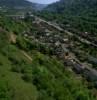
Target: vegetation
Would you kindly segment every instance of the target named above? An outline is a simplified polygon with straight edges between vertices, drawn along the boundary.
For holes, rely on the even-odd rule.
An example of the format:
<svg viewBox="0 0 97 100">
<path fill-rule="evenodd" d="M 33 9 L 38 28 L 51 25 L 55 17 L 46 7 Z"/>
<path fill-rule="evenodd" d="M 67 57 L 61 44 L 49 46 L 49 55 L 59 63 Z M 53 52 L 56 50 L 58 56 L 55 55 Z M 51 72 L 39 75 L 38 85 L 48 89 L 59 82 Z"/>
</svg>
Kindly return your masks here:
<svg viewBox="0 0 97 100">
<path fill-rule="evenodd" d="M 24 21 L 21 23 L 9 19 L 5 20 L 7 18 L 2 18 L 0 22 L 0 24 L 2 27 L 0 31 L 0 48 L 1 46 L 0 53 L 0 99 L 3 100 L 94 100 L 96 99 L 95 95 L 92 94 L 92 89 L 88 89 L 88 88 L 85 81 L 82 78 L 79 80 L 76 75 L 72 72 L 64 68 L 64 66 L 61 61 L 58 61 L 56 57 L 52 57 L 47 55 L 46 56 L 42 49 L 45 49 L 45 47 L 41 47 L 39 50 L 38 48 L 35 44 L 35 43 L 30 42 L 30 40 L 22 36 L 22 32 L 25 31 L 25 26 L 26 28 L 28 24 L 27 20 L 26 22 Z M 12 43 L 10 40 L 10 35 L 13 34 L 14 32 L 17 36 L 17 41 L 16 43 Z M 26 56 L 25 55 L 22 51 L 24 51 L 29 57 L 29 54 L 32 59 L 32 61 Z M 9 27 L 10 25 L 11 22 L 12 27 Z M 29 29 L 30 31 L 30 26 Z M 13 31 L 15 30 L 16 32 Z"/>
<path fill-rule="evenodd" d="M 95 37 L 97 37 L 97 33 L 96 35 L 97 31 L 96 26 L 97 22 L 96 24 L 97 18 L 96 19 L 97 13 L 96 14 L 97 5 L 97 1 L 95 0 L 90 1 L 92 0 L 60 0 L 60 1 L 50 5 L 46 8 L 45 8 L 43 12 L 41 12 L 40 16 L 41 16 L 51 21 L 51 20 L 58 23 L 65 29 L 67 29 L 73 31 L 77 34 L 79 33 L 77 32 L 83 32 L 81 33 L 88 32 L 90 36 Z"/>
<path fill-rule="evenodd" d="M 91 42 L 95 44 L 97 44 L 97 30 L 96 25 L 97 17 L 96 19 L 97 13 L 96 14 L 97 6 L 97 2 L 96 0 L 90 1 L 92 0 L 59 0 L 61 1 L 51 4 L 41 12 L 36 15 L 38 15 L 47 20 L 51 21 L 55 23 L 57 23 L 65 30 L 67 30 L 76 35 L 71 38 L 71 44 L 75 45 L 69 48 L 75 55 L 76 55 L 79 60 L 83 62 L 87 62 L 91 57 L 90 56 L 94 57 L 92 58 L 97 58 L 97 52 L 96 47 L 91 45 L 86 45 L 88 44 L 84 43 L 84 39 L 83 42 L 78 39 L 77 36 L 79 36 L 85 39 L 85 40 L 89 40 Z M 92 67 L 96 68 L 96 65 L 97 63 L 96 63 L 92 65 Z M 94 61 L 96 62 L 96 60 Z"/>
<path fill-rule="evenodd" d="M 31 6 L 33 5 L 29 2 L 25 0 L 19 1 L 21 0 L 13 0 L 15 1 L 11 0 L 6 0 L 8 1 L 4 0 L 0 0 L 0 5 L 2 8 L 5 4 L 5 7 L 11 7 L 9 8 L 13 7 L 11 8 L 16 7 L 20 7 L 18 6 L 25 7 Z"/>
<path fill-rule="evenodd" d="M 87 82 L 84 78 L 80 76 L 75 74 L 71 69 L 72 68 L 71 66 L 67 67 L 67 65 L 60 59 L 55 56 L 55 51 L 57 51 L 57 46 L 54 45 L 54 41 L 49 40 L 55 39 L 55 41 L 59 41 L 63 39 L 64 34 L 62 33 L 56 32 L 52 32 L 49 34 L 45 34 L 47 33 L 42 30 L 44 30 L 44 26 L 43 29 L 40 28 L 41 24 L 40 25 L 36 25 L 32 19 L 30 19 L 29 15 L 26 15 L 26 18 L 22 19 L 14 19 L 13 17 L 9 17 L 4 15 L 6 13 L 1 13 L 0 16 L 0 100 L 97 100 L 97 93 L 96 95 L 97 90 L 96 89 L 97 83 L 93 84 L 91 82 Z M 59 23 L 64 29 L 64 25 L 68 30 L 75 31 L 75 29 L 77 29 L 75 33 L 80 31 L 81 32 L 86 32 L 86 31 L 90 33 L 89 36 L 97 37 L 96 31 L 97 33 L 96 24 L 96 14 L 95 12 L 95 16 L 93 12 L 96 6 L 96 1 L 94 0 L 90 4 L 90 0 L 85 1 L 85 0 L 72 0 L 71 4 L 70 2 L 71 0 L 65 1 L 66 0 L 61 0 L 61 1 L 47 7 L 42 13 L 40 13 L 36 14 L 47 19 L 48 20 L 53 21 Z M 70 37 L 68 44 L 73 44 L 73 46 L 67 48 L 82 62 L 89 62 L 90 64 L 88 57 L 90 56 L 97 57 L 97 52 L 96 48 L 93 47 L 82 42 L 75 37 Z M 23 5 L 26 6 L 25 3 L 29 4 L 28 2 L 24 1 Z M 14 5 L 10 5 L 9 0 L 8 2 L 9 7 Z M 93 66 L 91 66 L 96 68 L 96 64 L 93 64 Z M 92 11 L 90 8 L 91 6 L 93 9 Z M 80 12 L 77 11 L 78 7 Z M 0 1 L 0 5 L 1 3 L 3 1 Z M 90 12 L 87 14 L 88 10 Z M 21 1 L 17 1 L 17 3 L 19 2 Z M 48 35 L 47 39 L 46 35 Z M 48 43 L 49 41 L 52 43 Z M 66 38 L 68 38 L 68 37 L 67 35 Z M 94 87 L 95 84 L 95 89 Z"/>
</svg>

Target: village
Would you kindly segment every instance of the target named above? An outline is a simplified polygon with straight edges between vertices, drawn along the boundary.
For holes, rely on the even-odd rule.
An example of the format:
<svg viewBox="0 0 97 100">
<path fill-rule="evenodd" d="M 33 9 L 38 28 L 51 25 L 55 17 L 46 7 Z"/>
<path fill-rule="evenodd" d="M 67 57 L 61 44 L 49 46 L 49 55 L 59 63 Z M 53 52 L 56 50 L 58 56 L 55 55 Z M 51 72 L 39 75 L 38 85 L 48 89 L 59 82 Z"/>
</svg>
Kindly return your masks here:
<svg viewBox="0 0 97 100">
<path fill-rule="evenodd" d="M 36 30 L 32 32 L 32 30 L 26 31 L 25 30 L 22 34 L 25 38 L 30 40 L 33 44 L 33 42 L 37 45 L 38 49 L 44 53 L 48 54 L 52 56 L 54 55 L 58 57 L 59 59 L 63 61 L 63 63 L 69 67 L 78 74 L 80 74 L 88 80 L 88 81 L 93 82 L 97 87 L 97 72 L 93 67 L 92 69 L 92 64 L 87 61 L 83 62 L 81 62 L 79 58 L 76 56 L 75 52 L 77 48 L 73 48 L 75 47 L 82 44 L 82 42 L 79 42 L 83 39 L 79 37 L 79 39 L 78 41 L 73 39 L 75 35 L 74 35 L 70 32 L 66 32 L 68 31 L 64 30 L 61 28 L 56 24 L 54 24 L 50 22 L 48 22 L 38 17 L 31 14 L 32 15 L 26 16 L 26 17 L 30 17 L 32 20 L 31 24 L 32 22 L 32 27 L 37 27 L 37 29 Z M 18 16 L 12 15 L 11 15 L 7 17 L 12 17 L 13 20 L 23 20 L 25 18 L 24 14 L 23 16 L 17 15 Z M 97 59 L 95 57 L 91 56 L 89 57 L 88 55 L 88 60 L 91 60 L 89 61 L 97 64 Z M 85 42 L 86 44 L 91 45 L 91 42 L 90 42 L 86 40 L 84 40 L 84 44 Z"/>
</svg>

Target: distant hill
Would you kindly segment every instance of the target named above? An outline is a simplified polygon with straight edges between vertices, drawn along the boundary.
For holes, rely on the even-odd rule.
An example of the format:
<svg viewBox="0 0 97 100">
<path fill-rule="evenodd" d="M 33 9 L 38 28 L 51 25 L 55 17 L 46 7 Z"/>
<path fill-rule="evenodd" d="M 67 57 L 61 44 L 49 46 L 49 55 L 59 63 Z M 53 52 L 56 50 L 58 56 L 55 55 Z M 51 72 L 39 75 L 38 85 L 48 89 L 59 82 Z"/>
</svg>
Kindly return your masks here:
<svg viewBox="0 0 97 100">
<path fill-rule="evenodd" d="M 20 9 L 23 8 L 32 8 L 36 10 L 40 10 L 44 8 L 45 6 L 45 5 L 33 3 L 26 0 L 0 0 L 0 7 L 14 8 Z"/>
<path fill-rule="evenodd" d="M 36 10 L 42 10 L 48 6 L 47 4 L 34 4 Z"/>
<path fill-rule="evenodd" d="M 0 6 L 3 7 L 25 7 L 32 6 L 32 3 L 26 0 L 0 0 Z"/>
<path fill-rule="evenodd" d="M 68 12 L 69 13 L 70 12 L 72 14 L 80 14 L 91 10 L 95 11 L 97 8 L 97 0 L 61 0 L 58 2 L 54 3 L 50 5 L 49 4 L 47 8 L 46 9 L 46 10 L 55 12 L 62 13 Z"/>
<path fill-rule="evenodd" d="M 94 36 L 94 34 L 97 35 L 97 34 L 94 33 L 97 33 L 97 27 L 96 29 L 97 23 L 96 24 L 97 20 L 97 0 L 61 0 L 57 2 L 49 5 L 44 9 L 42 13 L 41 12 L 42 17 L 44 17 L 48 20 L 57 21 L 57 23 L 61 24 L 63 28 L 65 27 L 66 29 L 66 26 L 69 26 L 71 31 L 71 29 L 77 30 L 77 32 L 79 31 L 83 32 L 87 32 L 92 33 L 90 34 Z"/>
</svg>

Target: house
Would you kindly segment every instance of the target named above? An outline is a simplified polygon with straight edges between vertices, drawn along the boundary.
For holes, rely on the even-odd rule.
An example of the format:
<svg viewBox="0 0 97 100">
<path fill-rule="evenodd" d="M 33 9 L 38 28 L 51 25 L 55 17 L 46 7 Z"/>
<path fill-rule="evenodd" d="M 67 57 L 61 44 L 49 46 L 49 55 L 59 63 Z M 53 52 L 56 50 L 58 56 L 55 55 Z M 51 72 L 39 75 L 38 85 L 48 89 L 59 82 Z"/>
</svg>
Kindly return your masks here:
<svg viewBox="0 0 97 100">
<path fill-rule="evenodd" d="M 84 74 L 84 78 L 85 76 L 87 80 L 93 82 L 97 81 L 97 71 L 94 69 L 87 67 L 89 68 L 85 68 L 83 74 Z"/>
<path fill-rule="evenodd" d="M 97 64 L 97 58 L 93 57 L 94 56 L 89 56 L 88 59 L 88 61 L 92 63 Z"/>
</svg>

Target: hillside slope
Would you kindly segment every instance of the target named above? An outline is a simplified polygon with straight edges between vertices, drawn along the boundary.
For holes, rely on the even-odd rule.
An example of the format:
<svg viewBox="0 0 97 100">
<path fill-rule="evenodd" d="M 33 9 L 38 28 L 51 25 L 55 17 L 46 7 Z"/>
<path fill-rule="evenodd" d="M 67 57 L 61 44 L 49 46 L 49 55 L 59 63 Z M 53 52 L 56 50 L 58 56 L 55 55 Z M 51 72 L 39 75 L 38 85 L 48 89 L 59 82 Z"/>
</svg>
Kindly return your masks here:
<svg viewBox="0 0 97 100">
<path fill-rule="evenodd" d="M 41 4 L 33 3 L 27 0 L 0 0 L 0 7 L 6 8 L 10 8 L 13 9 L 11 8 L 20 9 L 24 9 L 27 8 L 25 9 L 29 8 L 35 10 L 42 10 L 46 5 Z"/>
<path fill-rule="evenodd" d="M 61 0 L 58 2 L 54 3 L 50 5 L 47 5 L 49 6 L 42 11 L 44 12 L 41 12 L 40 16 L 41 16 L 47 19 L 48 20 L 53 21 L 58 23 L 65 29 L 71 30 L 71 32 L 77 33 L 82 32 L 80 33 L 85 33 L 85 32 L 89 34 L 90 36 L 95 37 L 97 38 L 97 27 L 96 29 L 97 23 L 96 24 L 97 20 L 97 0 Z"/>
<path fill-rule="evenodd" d="M 27 31 L 31 29 L 31 34 L 35 35 L 34 34 L 34 31 L 38 31 L 38 34 L 40 31 L 33 25 L 32 25 L 31 21 L 29 22 L 23 20 L 19 21 L 15 21 L 5 17 L 1 17 L 0 22 L 1 29 L 0 30 L 0 78 L 0 99 L 3 100 L 95 100 L 97 99 L 95 95 L 96 94 L 92 94 L 92 89 L 88 89 L 88 85 L 87 87 L 86 82 L 82 78 L 75 76 L 77 75 L 73 72 L 65 69 L 64 64 L 55 57 L 50 56 L 45 54 L 45 49 L 46 48 L 41 45 L 39 45 L 40 41 L 37 43 L 34 42 L 34 38 L 32 41 L 29 39 L 25 37 L 20 33 L 29 32 Z M 17 34 L 17 38 L 15 43 L 14 44 L 13 39 L 10 39 L 10 35 L 15 33 L 16 36 Z M 25 52 L 21 52 L 22 49 Z M 48 49 L 47 47 L 47 52 L 49 52 Z M 29 57 L 33 59 L 30 60 Z"/>
<path fill-rule="evenodd" d="M 61 1 L 52 4 L 47 7 L 46 10 L 60 13 L 70 12 L 72 14 L 80 14 L 87 11 L 91 10 L 95 10 L 97 7 L 97 1 L 95 0 L 90 1 L 92 0 L 59 0 Z"/>
<path fill-rule="evenodd" d="M 25 7 L 32 6 L 31 2 L 29 2 L 26 0 L 0 0 L 0 6 L 3 7 L 1 6 L 8 7 Z"/>
</svg>

